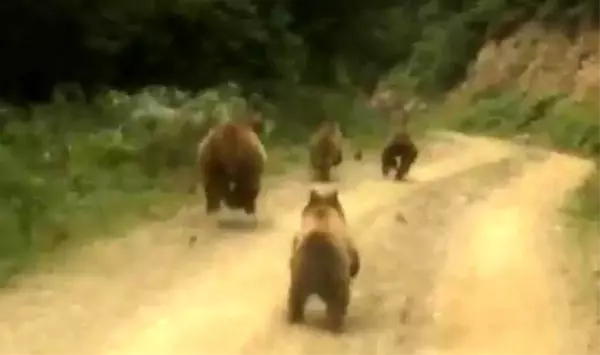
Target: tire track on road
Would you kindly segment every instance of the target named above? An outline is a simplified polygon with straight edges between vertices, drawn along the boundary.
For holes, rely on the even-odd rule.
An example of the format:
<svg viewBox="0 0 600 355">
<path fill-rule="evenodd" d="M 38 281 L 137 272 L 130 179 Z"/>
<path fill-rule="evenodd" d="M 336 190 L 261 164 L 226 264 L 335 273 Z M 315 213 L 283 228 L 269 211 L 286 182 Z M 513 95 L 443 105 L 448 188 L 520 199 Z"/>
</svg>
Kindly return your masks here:
<svg viewBox="0 0 600 355">
<path fill-rule="evenodd" d="M 506 354 L 510 353 L 527 354 L 543 354 L 576 353 L 571 347 L 570 339 L 568 298 L 561 286 L 560 277 L 552 273 L 553 242 L 547 233 L 567 193 L 579 184 L 591 169 L 591 162 L 551 152 L 547 160 L 530 165 L 523 173 L 492 193 L 488 199 L 475 205 L 453 227 L 447 236 L 455 241 L 450 245 L 448 258 L 434 300 L 435 322 L 431 330 L 434 341 L 431 349 L 434 353 L 459 354 Z"/>
<path fill-rule="evenodd" d="M 106 353 L 130 354 L 135 353 L 157 354 L 162 353 L 237 353 L 261 335 L 268 337 L 270 325 L 274 323 L 283 326 L 284 318 L 282 313 L 287 287 L 288 271 L 286 266 L 289 255 L 291 238 L 299 221 L 300 209 L 305 202 L 306 195 L 296 200 L 296 205 L 278 215 L 272 230 L 259 233 L 250 233 L 244 237 L 249 243 L 244 248 L 240 245 L 220 245 L 214 253 L 218 261 L 212 268 L 189 264 L 190 270 L 202 270 L 202 272 L 182 282 L 168 298 L 168 302 L 157 308 L 154 324 L 146 322 L 134 325 L 131 330 L 121 329 L 123 343 L 106 348 Z M 452 160 L 445 160 L 415 167 L 414 174 L 421 183 L 433 181 L 488 162 L 500 160 L 511 153 L 510 146 L 497 142 L 474 140 L 474 144 L 465 148 L 464 153 Z M 349 221 L 358 220 L 360 216 L 382 207 L 393 205 L 397 200 L 401 191 L 409 191 L 419 185 L 405 185 L 374 178 L 366 178 L 359 185 L 342 193 L 341 197 Z M 298 343 L 291 336 L 288 343 Z M 353 172 L 364 177 L 365 172 Z M 363 164 L 363 171 L 369 164 Z"/>
</svg>

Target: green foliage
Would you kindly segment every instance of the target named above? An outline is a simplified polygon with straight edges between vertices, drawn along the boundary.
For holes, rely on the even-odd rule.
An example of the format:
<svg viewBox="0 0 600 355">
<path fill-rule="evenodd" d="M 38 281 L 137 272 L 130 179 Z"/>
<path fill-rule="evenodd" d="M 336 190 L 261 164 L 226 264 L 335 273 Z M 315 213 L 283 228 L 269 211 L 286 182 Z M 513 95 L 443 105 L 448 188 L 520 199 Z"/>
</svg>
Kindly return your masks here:
<svg viewBox="0 0 600 355">
<path fill-rule="evenodd" d="M 528 19 L 537 18 L 553 25 L 571 25 L 584 21 L 598 22 L 598 1 L 535 0 L 517 3 L 506 0 L 480 0 L 460 3 L 437 0 L 410 3 L 385 0 L 308 3 L 304 0 L 276 1 L 242 0 L 207 1 L 203 0 L 148 1 L 48 0 L 42 5 L 32 0 L 7 0 L 0 13 L 0 26 L 3 36 L 0 46 L 4 65 L 0 67 L 0 96 L 19 101 L 48 99 L 54 86 L 65 82 L 80 85 L 82 89 L 73 89 L 72 95 L 90 98 L 103 87 L 138 88 L 157 83 L 177 86 L 194 91 L 231 80 L 241 83 L 244 92 L 261 92 L 270 97 L 277 96 L 282 85 L 290 88 L 296 85 L 335 87 L 357 87 L 370 93 L 379 78 L 393 67 L 399 66 L 417 80 L 414 87 L 425 93 L 435 93 L 451 87 L 460 81 L 468 64 L 486 38 L 504 36 Z"/>
<path fill-rule="evenodd" d="M 508 138 L 525 137 L 529 142 L 592 158 L 597 161 L 600 157 L 600 123 L 598 119 L 598 108 L 576 103 L 557 95 L 534 99 L 519 91 L 513 90 L 491 90 L 477 94 L 468 107 L 449 117 L 443 117 L 444 107 L 434 111 L 433 115 L 425 117 L 428 128 L 444 128 L 476 134 L 486 134 Z M 575 226 L 574 234 L 582 238 L 579 242 L 584 249 L 597 248 L 588 237 L 596 238 L 600 220 L 600 177 L 597 170 L 589 177 L 581 188 L 576 192 L 567 209 Z"/>
<path fill-rule="evenodd" d="M 477 96 L 469 107 L 453 116 L 440 119 L 434 118 L 430 125 L 443 127 L 471 133 L 482 133 L 508 137 L 526 134 L 534 141 L 553 148 L 577 153 L 582 155 L 596 158 L 600 157 L 600 139 L 598 135 L 600 125 L 596 111 L 585 106 L 574 102 L 557 95 L 533 99 L 522 92 L 509 90 L 504 92 L 492 91 Z"/>
<path fill-rule="evenodd" d="M 388 78 L 382 85 L 398 89 L 405 95 L 437 95 L 460 82 L 469 63 L 486 39 L 502 37 L 530 18 L 538 18 L 553 26 L 589 20 L 597 25 L 598 1 L 532 0 L 524 3 L 502 0 L 401 2 L 386 0 L 333 2 L 234 0 L 213 1 L 199 0 L 149 1 L 7 0 L 0 12 L 2 66 L 0 70 L 0 97 L 13 105 L 0 105 L 0 226 L 0 269 L 13 269 L 5 260 L 25 260 L 20 256 L 52 247 L 63 236 L 81 236 L 115 223 L 110 217 L 132 210 L 147 213 L 154 200 L 183 199 L 180 176 L 185 176 L 193 159 L 194 146 L 214 120 L 234 119 L 250 105 L 262 112 L 267 119 L 266 145 L 302 141 L 322 119 L 337 119 L 346 135 L 360 137 L 355 143 L 361 145 L 385 133 L 386 121 L 356 96 L 370 94 L 383 76 Z M 468 111 L 444 123 L 468 131 L 491 131 L 505 135 L 520 131 L 534 134 L 566 149 L 578 149 L 588 154 L 598 154 L 597 121 L 587 110 L 553 98 L 543 102 L 531 102 L 521 94 L 511 93 L 482 98 Z M 299 159 L 300 152 L 288 152 L 284 160 Z M 425 116 L 419 119 L 419 127 L 425 124 Z M 235 83 L 211 89 L 222 83 Z"/>
<path fill-rule="evenodd" d="M 380 114 L 368 106 L 365 101 L 350 91 L 334 90 L 326 87 L 302 86 L 294 89 L 293 94 L 282 95 L 281 99 L 272 101 L 266 111 L 270 112 L 275 127 L 272 134 L 273 143 L 294 143 L 305 142 L 307 138 L 322 121 L 327 119 L 337 121 L 346 136 L 363 136 L 382 133 L 386 122 Z"/>
<path fill-rule="evenodd" d="M 367 118 L 384 122 L 380 116 L 352 94 L 323 88 L 309 87 L 296 91 L 304 94 L 284 96 L 285 100 L 269 102 L 256 95 L 247 100 L 243 98 L 238 84 L 229 84 L 196 93 L 157 86 L 149 87 L 135 94 L 109 90 L 98 96 L 90 103 L 66 102 L 60 89 L 55 92 L 55 101 L 24 110 L 9 106 L 3 107 L 2 114 L 6 119 L 0 141 L 0 169 L 4 172 L 0 177 L 0 274 L 9 274 L 38 253 L 53 249 L 65 240 L 76 242 L 94 236 L 110 234 L 115 228 L 137 216 L 153 217 L 160 206 L 171 206 L 158 215 L 166 215 L 193 197 L 187 195 L 197 144 L 213 123 L 239 119 L 251 105 L 262 111 L 266 126 L 261 138 L 268 148 L 276 144 L 288 146 L 285 150 L 269 150 L 270 157 L 267 169 L 268 173 L 280 173 L 304 158 L 306 138 L 323 119 L 336 119 L 347 135 L 364 135 L 379 131 L 384 125 L 371 123 Z M 290 144 L 300 142 L 296 149 Z"/>
<path fill-rule="evenodd" d="M 463 132 L 492 132 L 500 134 L 504 133 L 513 129 L 524 116 L 523 112 L 524 108 L 522 104 L 524 99 L 522 93 L 513 91 L 503 93 L 497 97 L 478 100 L 457 115 L 445 119 L 444 123 L 451 127 Z"/>
<path fill-rule="evenodd" d="M 576 192 L 572 204 L 568 207 L 569 211 L 577 217 L 590 222 L 600 223 L 600 170 L 598 170 L 598 166 L 596 166 L 596 170 L 588 178 L 578 191 Z M 596 227 L 596 233 L 598 230 Z"/>
<path fill-rule="evenodd" d="M 0 169 L 3 173 L 0 177 L 0 268 L 10 269 L 27 255 L 52 249 L 64 240 L 105 233 L 123 217 L 153 213 L 154 205 L 160 202 L 179 200 L 178 205 L 189 199 L 186 192 L 197 143 L 206 132 L 211 119 L 222 120 L 238 119 L 236 113 L 245 109 L 246 101 L 239 96 L 234 85 L 228 85 L 196 94 L 153 87 L 132 96 L 112 90 L 101 96 L 92 104 L 70 104 L 59 101 L 31 108 L 30 113 L 10 107 L 4 107 L 3 114 L 8 117 L 0 139 Z"/>
</svg>

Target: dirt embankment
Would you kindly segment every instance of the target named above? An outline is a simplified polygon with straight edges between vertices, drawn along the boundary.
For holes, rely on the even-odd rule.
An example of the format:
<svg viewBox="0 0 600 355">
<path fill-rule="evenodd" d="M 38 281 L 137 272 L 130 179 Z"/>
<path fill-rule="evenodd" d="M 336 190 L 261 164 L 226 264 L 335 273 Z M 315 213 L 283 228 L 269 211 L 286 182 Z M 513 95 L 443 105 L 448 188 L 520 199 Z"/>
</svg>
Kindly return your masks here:
<svg viewBox="0 0 600 355">
<path fill-rule="evenodd" d="M 461 88 L 453 93 L 451 97 L 459 100 L 489 88 L 518 88 L 536 97 L 561 93 L 578 102 L 588 102 L 597 105 L 600 92 L 600 33 L 597 29 L 581 27 L 571 39 L 562 30 L 553 30 L 536 23 L 529 23 L 522 26 L 516 33 L 501 41 L 490 41 L 484 45 L 470 69 L 468 76 Z"/>
<path fill-rule="evenodd" d="M 43 265 L 40 270 L 20 277 L 10 288 L 0 292 L 0 353 L 27 354 L 227 353 L 272 354 L 456 352 L 582 353 L 595 348 L 590 335 L 599 328 L 571 317 L 568 287 L 553 266 L 557 251 L 547 228 L 557 223 L 556 209 L 568 191 L 577 185 L 587 173 L 590 164 L 574 158 L 527 149 L 505 142 L 446 133 L 431 136 L 407 183 L 396 183 L 380 178 L 376 157 L 367 154 L 362 162 L 346 162 L 339 173 L 341 198 L 363 259 L 363 268 L 354 285 L 346 333 L 337 337 L 318 329 L 323 305 L 311 302 L 307 326 L 290 326 L 285 323 L 284 310 L 288 279 L 287 261 L 292 235 L 299 221 L 299 211 L 309 194 L 306 172 L 300 171 L 269 181 L 260 208 L 261 225 L 255 231 L 216 225 L 216 221 L 206 221 L 199 205 L 183 211 L 172 220 L 143 226 L 124 238 L 101 240 L 71 253 L 62 265 Z M 194 245 L 188 244 L 191 236 L 198 237 Z"/>
</svg>

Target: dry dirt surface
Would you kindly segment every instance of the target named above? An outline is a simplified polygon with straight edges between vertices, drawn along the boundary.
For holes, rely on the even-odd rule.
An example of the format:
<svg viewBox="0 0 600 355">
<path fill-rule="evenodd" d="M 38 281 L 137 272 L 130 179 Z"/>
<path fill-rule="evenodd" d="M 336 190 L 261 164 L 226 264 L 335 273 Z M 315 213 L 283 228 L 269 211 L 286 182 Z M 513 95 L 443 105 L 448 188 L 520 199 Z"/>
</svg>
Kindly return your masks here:
<svg viewBox="0 0 600 355">
<path fill-rule="evenodd" d="M 569 288 L 553 265 L 557 252 L 548 229 L 558 224 L 558 208 L 568 192 L 581 183 L 592 167 L 588 161 L 486 138 L 468 137 L 451 133 L 436 133 L 427 140 L 407 182 L 398 183 L 381 178 L 375 155 L 366 155 L 362 162 L 346 161 L 338 172 L 340 197 L 362 258 L 362 269 L 353 285 L 346 332 L 335 336 L 319 327 L 324 314 L 321 303 L 310 301 L 306 325 L 287 325 L 285 318 L 290 243 L 311 185 L 304 170 L 269 180 L 260 204 L 258 228 L 249 229 L 204 218 L 202 205 L 183 209 L 174 219 L 142 226 L 125 237 L 99 240 L 69 252 L 63 263 L 39 266 L 39 270 L 22 275 L 0 294 L 0 354 L 351 354 L 446 353 L 559 354 L 588 353 L 593 347 L 591 334 L 599 331 L 597 324 L 587 325 L 570 316 Z"/>
</svg>

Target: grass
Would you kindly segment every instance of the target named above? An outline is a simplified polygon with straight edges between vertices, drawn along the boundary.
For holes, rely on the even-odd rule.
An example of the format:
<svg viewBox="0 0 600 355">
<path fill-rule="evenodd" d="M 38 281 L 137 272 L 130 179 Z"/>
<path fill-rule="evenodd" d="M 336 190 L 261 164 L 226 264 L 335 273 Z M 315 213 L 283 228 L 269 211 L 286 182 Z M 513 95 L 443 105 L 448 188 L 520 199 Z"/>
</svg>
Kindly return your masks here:
<svg viewBox="0 0 600 355">
<path fill-rule="evenodd" d="M 553 95 L 534 99 L 519 90 L 490 90 L 478 93 L 466 102 L 442 104 L 422 118 L 425 129 L 447 129 L 473 134 L 494 136 L 506 139 L 520 139 L 532 144 L 598 161 L 600 157 L 600 109 L 597 101 L 580 103 L 573 102 L 559 95 Z M 600 317 L 598 285 L 600 281 L 600 175 L 597 163 L 595 170 L 573 194 L 564 207 L 566 221 L 563 225 L 562 239 L 558 244 L 565 257 L 565 278 L 572 287 L 574 302 L 572 312 L 582 319 L 592 318 L 591 324 L 598 324 Z M 592 343 L 597 342 L 597 333 L 590 337 Z M 592 333 L 598 331 L 593 327 Z"/>
<path fill-rule="evenodd" d="M 498 89 L 494 88 L 474 94 L 470 100 L 459 107 L 450 107 L 442 104 L 422 118 L 425 129 L 445 129 L 474 134 L 487 135 L 509 139 L 522 138 L 533 144 L 545 147 L 549 149 L 577 155 L 597 161 L 600 157 L 600 111 L 598 102 L 590 102 L 576 103 L 560 95 L 551 95 L 543 97 L 533 98 L 518 90 Z M 566 207 L 572 217 L 571 222 L 578 224 L 577 238 L 593 235 L 594 240 L 598 238 L 598 233 L 589 233 L 600 229 L 600 178 L 597 167 L 596 172 L 587 180 L 574 196 Z M 597 250 L 598 245 L 592 246 L 585 244 L 592 241 L 587 240 L 580 250 Z"/>
<path fill-rule="evenodd" d="M 11 245 L 13 253 L 0 258 L 0 286 L 6 284 L 15 274 L 35 265 L 41 257 L 54 255 L 61 251 L 98 238 L 112 238 L 122 236 L 131 228 L 148 221 L 166 220 L 173 217 L 184 205 L 194 204 L 203 202 L 203 196 L 199 189 L 197 194 L 191 195 L 175 184 L 176 180 L 184 180 L 185 171 L 178 174 L 180 179 L 172 178 L 162 187 L 151 187 L 135 192 L 118 189 L 100 189 L 89 196 L 85 202 L 86 208 L 74 209 L 65 213 L 66 221 L 52 221 L 38 226 L 34 246 L 28 248 L 21 245 Z M 277 147 L 269 151 L 269 162 L 266 175 L 277 175 L 282 174 L 297 166 L 304 158 L 304 151 L 299 147 L 294 146 L 283 149 Z M 13 214 L 8 214 L 3 209 L 0 221 L 4 226 L 12 224 L 18 218 Z M 2 247 L 7 250 L 6 243 L 14 243 L 14 239 L 4 238 Z M 12 236 L 19 236 L 16 231 Z M 60 241 L 60 237 L 67 238 Z"/>
<path fill-rule="evenodd" d="M 200 202 L 201 193 L 191 197 L 187 192 L 196 144 L 206 131 L 208 117 L 219 120 L 230 119 L 248 105 L 234 85 L 229 84 L 195 94 L 164 88 L 150 88 L 132 95 L 111 91 L 97 97 L 93 103 L 67 102 L 59 98 L 54 102 L 34 107 L 28 111 L 10 106 L 0 107 L 0 117 L 5 123 L 0 139 L 0 224 L 0 285 L 22 269 L 35 264 L 41 255 L 54 254 L 58 251 L 95 239 L 123 235 L 127 229 L 144 221 L 170 218 L 185 204 Z M 262 138 L 270 155 L 266 174 L 281 174 L 305 161 L 306 137 L 324 117 L 338 120 L 346 135 L 356 137 L 351 145 L 360 144 L 368 148 L 378 141 L 375 137 L 382 134 L 383 120 L 359 100 L 347 93 L 311 88 L 297 95 L 275 103 L 263 102 L 261 108 L 268 127 Z"/>
<path fill-rule="evenodd" d="M 590 265 L 596 263 L 595 267 L 600 266 L 597 262 L 600 255 L 600 171 L 597 165 L 595 170 L 577 190 L 573 194 L 566 205 L 564 209 L 568 217 L 568 226 L 571 230 L 574 244 L 581 253 L 585 264 Z"/>
<path fill-rule="evenodd" d="M 442 104 L 425 118 L 427 129 L 446 129 L 475 134 L 487 135 L 509 139 L 520 137 L 526 137 L 529 142 L 556 150 L 597 159 L 600 155 L 600 124 L 597 106 L 580 104 L 572 102 L 560 95 L 554 95 L 538 98 L 533 98 L 518 90 L 490 90 L 476 95 L 460 109 L 452 108 Z"/>
</svg>

